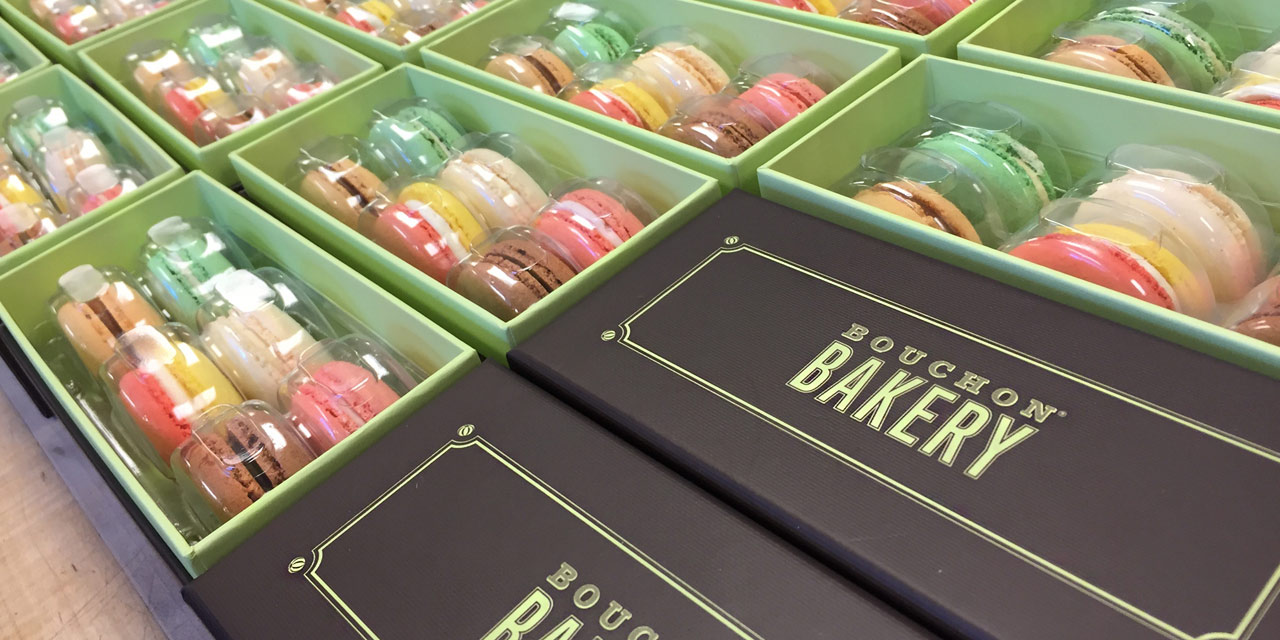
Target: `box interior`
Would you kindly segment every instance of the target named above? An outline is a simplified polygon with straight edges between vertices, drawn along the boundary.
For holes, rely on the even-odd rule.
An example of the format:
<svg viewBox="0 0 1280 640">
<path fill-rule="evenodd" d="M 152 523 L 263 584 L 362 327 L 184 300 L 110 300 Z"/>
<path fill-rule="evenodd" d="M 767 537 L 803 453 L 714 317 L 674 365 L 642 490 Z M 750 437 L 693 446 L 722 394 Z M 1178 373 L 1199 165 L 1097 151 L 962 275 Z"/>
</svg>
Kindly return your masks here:
<svg viewBox="0 0 1280 640">
<path fill-rule="evenodd" d="M 1087 71 L 1038 59 L 1052 43 L 1054 31 L 1063 23 L 1083 19 L 1092 13 L 1093 5 L 1090 0 L 1062 0 L 1050 3 L 1019 0 L 960 44 L 958 53 L 961 59 L 1042 77 L 1052 78 L 1280 128 L 1280 112 L 1269 108 L 1245 104 L 1200 93 Z M 1202 0 L 1192 16 L 1197 17 L 1222 45 L 1228 58 L 1234 60 L 1241 54 L 1260 48 L 1266 37 L 1280 27 L 1280 3 L 1269 0 L 1216 0 L 1210 4 Z"/>
<path fill-rule="evenodd" d="M 127 28 L 84 50 L 83 54 L 89 73 L 100 88 L 190 168 L 204 169 L 220 181 L 229 182 L 234 173 L 225 157 L 230 151 L 340 94 L 353 86 L 352 80 L 374 75 L 380 68 L 377 63 L 320 35 L 301 25 L 250 0 L 197 0 L 183 3 L 182 8 L 136 28 Z M 182 46 L 186 29 L 202 17 L 231 14 L 248 34 L 268 36 L 301 62 L 316 62 L 341 82 L 331 90 L 307 101 L 271 115 L 266 120 L 204 146 L 197 145 L 153 109 L 136 93 L 126 56 L 132 48 L 146 41 L 171 40 Z"/>
<path fill-rule="evenodd" d="M 134 202 L 180 176 L 181 171 L 177 164 L 131 122 L 82 81 L 63 68 L 53 67 L 24 74 L 10 82 L 0 85 L 0 115 L 7 116 L 11 111 L 14 103 L 29 96 L 41 96 L 56 99 L 66 109 L 74 122 L 90 123 L 115 157 L 136 167 L 149 180 L 140 189 L 120 197 L 92 212 L 65 225 L 56 233 L 31 244 L 36 247 L 45 246 Z M 24 247 L 0 259 L 0 265 L 12 265 L 24 256 L 31 256 L 29 247 Z"/>
<path fill-rule="evenodd" d="M 248 190 L 289 223 L 303 231 L 341 259 L 358 268 L 490 357 L 502 359 L 511 345 L 532 334 L 634 258 L 711 203 L 719 193 L 713 181 L 683 169 L 528 108 L 420 69 L 401 66 L 237 152 L 234 159 Z M 465 129 L 482 132 L 512 132 L 540 153 L 547 162 L 574 176 L 609 176 L 632 188 L 652 205 L 661 217 L 648 228 L 511 322 L 504 322 L 388 252 L 303 199 L 292 189 L 301 178 L 296 166 L 297 150 L 330 135 L 364 135 L 374 109 L 411 96 L 425 96 L 454 116 Z"/>
<path fill-rule="evenodd" d="M 901 50 L 904 61 L 909 61 L 925 53 L 950 57 L 955 55 L 956 46 L 959 41 L 1008 5 L 1011 0 L 979 0 L 941 27 L 924 36 L 860 23 L 854 21 L 782 7 L 758 0 L 706 0 L 711 3 L 768 16 L 777 19 L 822 29 L 893 46 Z"/>
<path fill-rule="evenodd" d="M 0 46 L 18 66 L 24 72 L 38 68 L 49 63 L 47 57 L 12 26 L 6 22 L 0 21 Z"/>
<path fill-rule="evenodd" d="M 653 0 L 641 3 L 616 3 L 609 6 L 638 32 L 651 27 L 683 25 L 696 30 L 718 45 L 734 65 L 756 57 L 781 53 L 795 53 L 814 61 L 842 83 L 831 95 L 736 158 L 728 159 L 533 91 L 484 72 L 482 65 L 490 52 L 489 44 L 498 37 L 534 33 L 546 20 L 560 0 L 524 0 L 508 4 L 474 20 L 430 44 L 423 52 L 426 66 L 572 121 L 718 178 L 726 190 L 734 186 L 756 190 L 755 168 L 847 103 L 896 70 L 899 60 L 891 48 L 731 9 L 683 0 Z M 737 69 L 727 69 L 732 77 Z"/>
<path fill-rule="evenodd" d="M 769 198 L 1019 286 L 1276 377 L 1280 377 L 1280 350 L 1202 321 L 1159 308 L 1019 260 L 998 251 L 945 234 L 938 233 L 865 206 L 828 189 L 856 168 L 864 152 L 893 143 L 903 134 L 925 122 L 930 107 L 952 101 L 991 101 L 1006 104 L 1048 130 L 1063 150 L 1076 181 L 1098 166 L 1112 149 L 1128 142 L 1188 147 L 1216 159 L 1253 187 L 1270 212 L 1273 223 L 1280 229 L 1280 187 L 1270 166 L 1241 155 L 1240 149 L 1268 149 L 1280 144 L 1280 132 L 1216 117 L 1156 105 L 1095 90 L 1016 75 L 927 56 L 916 61 L 893 80 L 845 110 L 762 169 L 762 187 Z M 1107 114 L 1105 121 L 1090 114 Z"/>
<path fill-rule="evenodd" d="M 225 188 L 197 172 L 66 240 L 54 251 L 46 252 L 0 278 L 0 315 L 42 377 L 182 564 L 194 575 L 211 565 L 316 484 L 372 443 L 477 362 L 473 351 Z M 82 405 L 69 393 L 53 370 L 63 342 L 48 305 L 57 288 L 57 277 L 78 264 L 113 265 L 137 273 L 148 226 L 177 212 L 189 217 L 208 217 L 256 251 L 255 266 L 278 266 L 294 274 L 360 323 L 351 328 L 377 336 L 430 375 L 419 386 L 352 436 L 207 537 L 190 545 L 142 485 L 158 477 L 155 471 L 136 477 L 103 435 L 91 414 L 106 408 L 103 390 Z"/>
</svg>

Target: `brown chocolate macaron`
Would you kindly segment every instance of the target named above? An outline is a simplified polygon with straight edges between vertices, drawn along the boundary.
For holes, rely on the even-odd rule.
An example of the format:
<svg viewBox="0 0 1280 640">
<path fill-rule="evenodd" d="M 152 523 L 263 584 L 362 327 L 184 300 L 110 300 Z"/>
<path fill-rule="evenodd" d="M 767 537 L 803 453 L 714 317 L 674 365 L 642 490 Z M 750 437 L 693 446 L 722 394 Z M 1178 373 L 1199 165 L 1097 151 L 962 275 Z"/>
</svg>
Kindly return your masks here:
<svg viewBox="0 0 1280 640">
<path fill-rule="evenodd" d="M 187 476 L 220 520 L 225 521 L 244 510 L 312 461 L 315 456 L 295 432 L 291 423 L 271 410 L 248 403 L 235 407 L 227 405 L 215 410 L 215 416 L 202 420 L 193 431 L 193 435 L 174 452 L 174 466 Z"/>
<path fill-rule="evenodd" d="M 884 211 L 974 242 L 981 243 L 980 237 L 972 224 L 957 207 L 931 187 L 920 183 L 905 181 L 894 181 L 875 185 L 856 194 L 854 200 L 875 207 Z"/>
<path fill-rule="evenodd" d="M 756 109 L 749 104 L 739 99 L 718 95 L 695 101 L 688 108 L 688 113 L 673 118 L 660 129 L 660 133 L 683 143 L 706 150 L 726 158 L 736 157 L 765 138 L 772 130 L 766 123 L 767 119 Z"/>
<path fill-rule="evenodd" d="M 846 13 L 844 17 L 861 23 L 884 27 L 908 33 L 920 35 L 928 35 L 940 26 L 918 10 L 908 7 L 892 6 L 892 9 L 882 8 L 872 3 L 864 6 L 860 6 Z"/>
<path fill-rule="evenodd" d="M 1255 310 L 1231 328 L 1235 331 L 1273 345 L 1280 346 L 1280 278 L 1273 278 L 1267 281 L 1268 286 L 1275 287 L 1257 305 Z"/>
<path fill-rule="evenodd" d="M 383 182 L 372 172 L 347 157 L 306 172 L 299 189 L 300 193 L 309 201 L 351 228 L 356 228 L 361 213 L 371 205 L 380 201 L 387 189 Z"/>
<path fill-rule="evenodd" d="M 486 72 L 515 82 L 521 85 L 547 95 L 556 96 L 563 88 L 574 80 L 574 72 L 558 55 L 543 47 L 537 47 L 521 55 L 513 53 L 505 53 L 497 56 L 488 62 L 485 68 Z"/>
<path fill-rule="evenodd" d="M 556 251 L 536 242 L 529 235 L 508 233 L 503 235 L 479 256 L 474 255 L 457 266 L 450 275 L 449 284 L 455 290 L 504 321 L 513 319 L 576 275 L 577 270 Z"/>
<path fill-rule="evenodd" d="M 1075 67 L 1167 86 L 1175 86 L 1171 76 L 1155 57 L 1141 47 L 1116 37 L 1103 35 L 1084 36 L 1076 40 L 1065 40 L 1046 56 L 1046 60 Z"/>
</svg>

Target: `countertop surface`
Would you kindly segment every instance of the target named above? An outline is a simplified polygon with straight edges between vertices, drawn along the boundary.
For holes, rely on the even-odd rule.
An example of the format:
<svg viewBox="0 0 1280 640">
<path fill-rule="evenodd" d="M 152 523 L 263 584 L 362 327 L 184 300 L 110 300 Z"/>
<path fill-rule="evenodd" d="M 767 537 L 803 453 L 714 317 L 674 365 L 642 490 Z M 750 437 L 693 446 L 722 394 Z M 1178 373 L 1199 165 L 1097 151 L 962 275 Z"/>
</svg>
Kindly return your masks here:
<svg viewBox="0 0 1280 640">
<path fill-rule="evenodd" d="M 0 465 L 0 637 L 19 640 L 68 639 L 99 639 L 158 640 L 165 638 L 139 596 L 7 398 L 0 393 L 0 450 L 5 451 L 7 463 Z"/>
</svg>

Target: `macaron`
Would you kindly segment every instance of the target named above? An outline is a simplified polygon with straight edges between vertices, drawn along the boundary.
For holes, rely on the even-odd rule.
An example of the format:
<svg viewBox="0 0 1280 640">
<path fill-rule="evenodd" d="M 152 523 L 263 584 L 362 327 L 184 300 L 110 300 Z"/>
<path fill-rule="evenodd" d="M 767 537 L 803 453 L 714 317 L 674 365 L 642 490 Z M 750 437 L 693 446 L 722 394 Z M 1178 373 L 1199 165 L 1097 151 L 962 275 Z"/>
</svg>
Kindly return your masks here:
<svg viewBox="0 0 1280 640">
<path fill-rule="evenodd" d="M 1273 345 L 1280 346 L 1280 277 L 1272 277 L 1258 286 L 1241 302 L 1241 306 L 1229 318 L 1226 326 L 1237 332 Z"/>
<path fill-rule="evenodd" d="M 780 127 L 797 117 L 827 95 L 823 89 L 811 81 L 789 73 L 781 72 L 767 75 L 739 95 L 739 99 L 752 105 L 769 119 L 775 128 Z"/>
<path fill-rule="evenodd" d="M 229 52 L 248 48 L 242 27 L 228 17 L 224 17 L 212 23 L 190 28 L 184 50 L 197 62 L 208 67 L 215 67 Z"/>
<path fill-rule="evenodd" d="M 200 349 L 157 327 L 143 325 L 121 336 L 115 357 L 105 365 L 114 384 L 122 405 L 162 460 L 169 460 L 174 450 L 191 435 L 193 424 L 204 411 L 221 404 L 237 404 L 244 401 L 234 386 Z"/>
<path fill-rule="evenodd" d="M 841 16 L 865 24 L 875 25 L 918 35 L 928 35 L 954 17 L 958 11 L 968 6 L 968 2 L 964 0 L 858 0 Z"/>
<path fill-rule="evenodd" d="M 396 203 L 382 209 L 362 223 L 362 228 L 367 235 L 381 246 L 441 283 L 445 282 L 450 269 L 466 256 L 474 242 L 484 234 L 484 226 L 458 198 L 444 188 L 429 182 L 419 182 L 404 188 Z"/>
<path fill-rule="evenodd" d="M 89 371 L 96 375 L 100 367 L 114 354 L 118 339 L 125 333 L 142 326 L 161 326 L 165 320 L 147 298 L 134 286 L 110 270 L 100 270 L 90 265 L 81 265 L 64 273 L 58 280 L 62 294 L 55 310 L 56 320 L 63 333 Z"/>
<path fill-rule="evenodd" d="M 320 454 L 336 445 L 397 401 L 401 397 L 397 391 L 360 365 L 340 360 L 333 360 L 294 374 L 299 377 L 285 388 L 290 388 L 287 403 L 292 420 L 310 435 L 309 441 L 316 452 Z"/>
<path fill-rule="evenodd" d="M 372 152 L 374 168 L 383 175 L 389 177 L 396 174 L 410 176 L 433 174 L 447 161 L 455 144 L 463 137 L 463 133 L 450 118 L 425 105 L 412 103 L 374 120 L 366 137 Z"/>
<path fill-rule="evenodd" d="M 1131 171 L 1098 187 L 1094 197 L 1113 201 L 1147 214 L 1180 239 L 1196 256 L 1205 267 L 1219 301 L 1230 302 L 1239 299 L 1261 280 L 1266 262 L 1261 239 L 1252 221 L 1240 204 L 1211 184 L 1203 183 L 1189 175 L 1169 170 L 1150 170 L 1146 171 Z"/>
<path fill-rule="evenodd" d="M 334 13 L 337 20 L 342 23 L 368 33 L 379 35 L 396 19 L 396 13 L 393 8 L 380 0 L 366 0 L 359 3 L 334 3 L 329 5 L 329 9 Z"/>
<path fill-rule="evenodd" d="M 176 476 L 189 478 L 194 489 L 221 522 L 225 522 L 246 509 L 302 469 L 314 459 L 315 455 L 289 422 L 264 405 L 252 401 L 238 406 L 224 405 L 211 410 L 198 421 L 191 436 L 180 445 L 173 454 L 171 464 Z"/>
<path fill-rule="evenodd" d="M 640 55 L 632 64 L 633 68 L 647 75 L 650 80 L 651 93 L 663 103 L 666 110 L 671 111 L 687 100 L 714 94 L 725 88 L 730 79 L 718 62 L 695 45 L 672 42 L 658 45 Z"/>
<path fill-rule="evenodd" d="M 512 81 L 545 95 L 555 96 L 574 79 L 574 73 L 561 57 L 546 47 L 530 45 L 516 53 L 501 53 L 490 60 L 485 66 L 486 72 Z"/>
<path fill-rule="evenodd" d="M 1012 230 L 1021 229 L 1036 218 L 1041 208 L 1048 204 L 1055 188 L 1045 165 L 1034 151 L 1009 134 L 999 131 L 971 128 L 958 128 L 944 131 L 919 141 L 915 148 L 936 153 L 950 159 L 976 177 L 995 199 L 999 213 L 1003 220 L 1002 228 Z M 969 215 L 976 215 L 978 210 L 958 203 Z M 970 220 L 975 224 L 982 224 L 982 220 Z"/>
<path fill-rule="evenodd" d="M 616 93 L 607 89 L 601 85 L 596 85 L 588 89 L 579 92 L 569 98 L 569 102 L 575 105 L 636 127 L 647 128 L 639 113 Z"/>
<path fill-rule="evenodd" d="M 621 201 L 606 193 L 593 189 L 576 189 L 561 196 L 540 213 L 533 227 L 567 252 L 569 257 L 579 268 L 584 269 L 594 263 L 641 231 L 645 225 Z"/>
<path fill-rule="evenodd" d="M 1065 40 L 1043 58 L 1049 61 L 1126 78 L 1167 86 L 1174 86 L 1173 79 L 1156 58 L 1140 46 L 1128 43 L 1120 38 L 1104 35 L 1091 35 L 1072 40 Z"/>
<path fill-rule="evenodd" d="M 555 251 L 535 241 L 531 236 L 518 234 L 504 234 L 481 254 L 459 264 L 450 274 L 448 283 L 450 287 L 503 321 L 510 321 L 567 282 L 577 273 L 577 269 Z"/>
<path fill-rule="evenodd" d="M 1280 110 L 1280 78 L 1275 81 L 1244 85 L 1236 87 L 1222 94 L 1221 97 L 1251 105 Z"/>
<path fill-rule="evenodd" d="M 513 160 L 498 152 L 483 148 L 475 148 L 461 153 L 448 163 L 438 176 L 441 185 L 464 203 L 467 209 L 481 217 L 490 228 L 529 224 L 538 211 L 549 202 L 549 197 L 537 181 Z"/>
<path fill-rule="evenodd" d="M 967 217 L 952 203 L 930 186 L 912 181 L 895 181 L 874 185 L 854 195 L 854 200 L 892 214 L 973 242 L 982 243 L 979 234 Z"/>
<path fill-rule="evenodd" d="M 58 216 L 49 208 L 41 204 L 16 203 L 0 206 L 0 256 L 7 255 L 36 239 L 55 231 L 58 225 Z"/>
<path fill-rule="evenodd" d="M 14 204 L 21 204 L 36 205 L 44 202 L 43 194 L 29 182 L 30 178 L 14 165 L 0 165 L 0 206 Z"/>
<path fill-rule="evenodd" d="M 349 227 L 356 229 L 361 212 L 380 199 L 387 190 L 385 184 L 371 171 L 348 158 L 341 158 L 310 170 L 305 174 L 299 187 L 300 194 L 307 200 Z"/>
<path fill-rule="evenodd" d="M 611 26 L 599 21 L 566 25 L 555 37 L 553 41 L 556 46 L 578 60 L 579 64 L 589 62 L 611 62 L 622 58 L 628 51 L 631 45 L 627 38 Z"/>
<path fill-rule="evenodd" d="M 1011 249 L 1009 254 L 1025 260 L 1170 310 L 1175 309 L 1174 295 L 1171 286 L 1155 268 L 1140 256 L 1122 245 L 1098 236 L 1069 233 L 1053 233 L 1029 240 Z"/>
<path fill-rule="evenodd" d="M 202 346 L 217 365 L 231 380 L 245 397 L 271 403 L 278 401 L 279 382 L 295 369 L 303 352 L 316 344 L 316 340 L 306 328 L 276 304 L 277 294 L 271 286 L 248 270 L 236 270 L 219 279 L 214 286 L 213 297 L 223 304 L 207 305 L 199 320 Z"/>
<path fill-rule="evenodd" d="M 227 241 L 212 231 L 198 228 L 186 220 L 175 216 L 156 223 L 147 232 L 151 241 L 144 251 L 145 275 L 158 301 L 174 320 L 194 326 L 196 319 L 196 312 L 209 298 L 217 279 L 237 268 L 226 251 Z"/>
<path fill-rule="evenodd" d="M 1161 2 L 1148 2 L 1135 6 L 1116 7 L 1099 12 L 1091 21 L 1124 25 L 1136 29 L 1142 34 L 1146 44 L 1159 47 L 1175 61 L 1189 83 L 1186 88 L 1202 92 L 1206 92 L 1226 77 L 1229 71 L 1228 59 L 1220 45 L 1209 32 L 1192 20 L 1179 14 Z"/>
<path fill-rule="evenodd" d="M 1077 224 L 1072 231 L 1105 239 L 1117 243 L 1140 257 L 1162 276 L 1173 296 L 1175 310 L 1199 318 L 1208 318 L 1214 310 L 1215 300 L 1212 288 L 1202 269 L 1197 271 L 1174 252 L 1162 245 L 1160 238 L 1154 238 L 1133 229 L 1103 222 Z"/>
<path fill-rule="evenodd" d="M 725 158 L 736 157 L 764 139 L 772 130 L 772 125 L 764 115 L 748 103 L 739 99 L 721 99 L 727 96 L 716 96 L 687 105 L 688 111 L 672 118 L 660 129 L 659 133 L 688 145 L 705 150 Z"/>
</svg>

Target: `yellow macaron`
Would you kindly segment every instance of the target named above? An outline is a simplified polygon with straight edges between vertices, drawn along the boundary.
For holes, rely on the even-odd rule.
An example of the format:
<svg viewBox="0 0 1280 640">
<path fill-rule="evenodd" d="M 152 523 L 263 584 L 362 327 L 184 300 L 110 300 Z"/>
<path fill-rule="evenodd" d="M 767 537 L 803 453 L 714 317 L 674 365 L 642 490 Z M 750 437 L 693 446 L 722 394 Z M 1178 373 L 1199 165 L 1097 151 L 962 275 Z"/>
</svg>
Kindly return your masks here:
<svg viewBox="0 0 1280 640">
<path fill-rule="evenodd" d="M 1214 297 L 1206 276 L 1202 273 L 1198 275 L 1189 265 L 1154 239 L 1132 229 L 1105 223 L 1084 223 L 1075 226 L 1074 231 L 1112 241 L 1123 246 L 1143 259 L 1162 275 L 1174 290 L 1181 312 L 1198 317 L 1205 317 L 1211 311 Z"/>
<path fill-rule="evenodd" d="M 615 79 L 611 79 L 600 83 L 602 88 L 615 94 L 629 105 L 639 116 L 648 130 L 655 130 L 664 124 L 670 116 L 657 99 L 635 83 Z"/>
<path fill-rule="evenodd" d="M 403 188 L 397 198 L 397 203 L 419 202 L 429 207 L 446 221 L 456 234 L 460 242 L 468 249 L 486 233 L 486 229 L 460 200 L 445 188 L 430 182 L 415 182 Z"/>
</svg>

